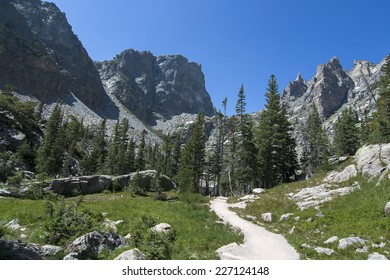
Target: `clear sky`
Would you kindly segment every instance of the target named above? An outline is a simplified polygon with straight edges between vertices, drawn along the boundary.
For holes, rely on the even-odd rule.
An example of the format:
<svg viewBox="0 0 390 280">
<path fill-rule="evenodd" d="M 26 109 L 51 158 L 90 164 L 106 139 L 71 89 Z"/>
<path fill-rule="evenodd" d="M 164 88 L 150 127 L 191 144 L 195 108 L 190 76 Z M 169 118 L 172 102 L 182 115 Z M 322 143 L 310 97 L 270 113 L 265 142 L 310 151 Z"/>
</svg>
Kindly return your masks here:
<svg viewBox="0 0 390 280">
<path fill-rule="evenodd" d="M 299 71 L 307 81 L 315 75 L 317 65 L 325 63 L 334 56 L 338 57 L 345 69 L 350 70 L 355 59 L 367 60 L 377 63 L 390 53 L 390 1 L 386 0 L 266 0 L 97 0 L 52 0 L 67 16 L 69 22 L 92 58 L 99 61 L 112 59 L 115 55 L 128 48 L 151 51 L 155 55 L 180 54 L 201 65 L 206 78 L 206 87 L 216 107 L 220 109 L 223 98 L 228 96 L 228 113 L 233 114 L 240 85 L 244 85 L 247 101 L 247 112 L 258 111 L 264 107 L 264 95 L 270 75 L 275 73 L 281 92 L 296 76 Z"/>
</svg>

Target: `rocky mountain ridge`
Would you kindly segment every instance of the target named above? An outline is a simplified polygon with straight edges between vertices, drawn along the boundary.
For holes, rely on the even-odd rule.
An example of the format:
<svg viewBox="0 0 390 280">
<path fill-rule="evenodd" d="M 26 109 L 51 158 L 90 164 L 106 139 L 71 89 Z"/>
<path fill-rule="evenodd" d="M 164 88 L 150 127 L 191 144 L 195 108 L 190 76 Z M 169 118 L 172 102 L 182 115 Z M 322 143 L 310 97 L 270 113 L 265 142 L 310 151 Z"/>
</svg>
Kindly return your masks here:
<svg viewBox="0 0 390 280">
<path fill-rule="evenodd" d="M 290 113 L 290 120 L 294 127 L 294 137 L 296 138 L 298 146 L 298 154 L 302 154 L 303 138 L 303 131 L 308 116 L 311 110 L 312 104 L 315 105 L 323 121 L 324 128 L 332 141 L 334 130 L 334 126 L 342 110 L 347 107 L 351 107 L 355 111 L 359 121 L 365 113 L 372 114 L 376 107 L 376 100 L 378 96 L 378 90 L 376 85 L 382 74 L 381 70 L 386 60 L 385 58 L 378 64 L 362 60 L 355 60 L 353 68 L 350 71 L 343 69 L 337 57 L 333 57 L 328 63 L 319 65 L 315 76 L 310 80 L 304 80 L 299 73 L 296 80 L 291 82 L 283 92 L 281 97 L 283 103 L 288 109 Z"/>
<path fill-rule="evenodd" d="M 74 33 L 65 16 L 54 4 L 37 0 L 28 1 L 24 0 L 1 1 L 0 12 L 0 58 L 2 62 L 0 66 L 0 86 L 3 87 L 7 84 L 14 86 L 16 92 L 34 97 L 46 103 L 52 103 L 61 100 L 65 103 L 70 105 L 78 99 L 101 117 L 118 118 L 118 110 L 105 92 L 100 80 L 99 74 L 82 44 Z"/>
<path fill-rule="evenodd" d="M 155 125 L 157 120 L 168 120 L 175 116 L 184 113 L 195 114 L 202 112 L 209 116 L 214 115 L 214 108 L 210 97 L 205 88 L 205 80 L 200 65 L 189 61 L 184 57 L 180 55 L 169 55 L 156 57 L 152 53 L 145 51 L 141 52 L 129 49 L 116 56 L 113 60 L 95 63 L 98 69 L 103 83 L 107 92 L 118 100 L 141 120 L 151 125 Z"/>
</svg>

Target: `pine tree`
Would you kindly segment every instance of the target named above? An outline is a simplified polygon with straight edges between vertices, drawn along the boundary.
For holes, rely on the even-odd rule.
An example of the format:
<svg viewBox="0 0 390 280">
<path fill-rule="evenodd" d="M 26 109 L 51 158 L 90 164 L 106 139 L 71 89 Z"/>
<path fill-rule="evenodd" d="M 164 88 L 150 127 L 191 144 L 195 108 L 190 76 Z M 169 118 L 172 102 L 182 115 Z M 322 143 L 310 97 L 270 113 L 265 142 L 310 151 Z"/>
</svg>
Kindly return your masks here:
<svg viewBox="0 0 390 280">
<path fill-rule="evenodd" d="M 145 148 L 146 146 L 145 137 L 147 133 L 146 130 L 142 130 L 140 137 L 140 141 L 138 146 L 138 150 L 135 163 L 137 172 L 138 171 L 141 171 L 145 169 L 146 160 L 145 157 Z"/>
<path fill-rule="evenodd" d="M 205 166 L 205 147 L 204 124 L 204 113 L 199 113 L 195 124 L 192 131 L 192 135 L 185 146 L 181 156 L 179 170 L 176 179 L 178 180 L 180 188 L 185 191 L 192 191 L 196 193 L 201 193 L 201 180 Z"/>
<path fill-rule="evenodd" d="M 132 137 L 129 141 L 125 155 L 126 162 L 127 166 L 127 173 L 130 173 L 136 171 L 135 162 L 135 142 L 133 138 Z"/>
<path fill-rule="evenodd" d="M 355 154 L 360 144 L 359 139 L 359 131 L 357 125 L 356 127 L 357 122 L 355 114 L 351 107 L 343 110 L 339 118 L 335 127 L 334 147 L 337 155 L 346 155 L 350 156 Z"/>
<path fill-rule="evenodd" d="M 266 99 L 267 103 L 260 116 L 260 120 L 256 128 L 256 143 L 258 150 L 258 159 L 260 170 L 260 177 L 261 185 L 265 188 L 269 188 L 281 183 L 290 181 L 295 175 L 297 164 L 295 148 L 295 142 L 291 135 L 292 129 L 287 117 L 287 112 L 280 102 L 280 96 L 278 92 L 278 87 L 275 76 L 271 74 L 266 94 Z"/>
<path fill-rule="evenodd" d="M 238 123 L 238 134 L 236 154 L 235 156 L 236 160 L 235 180 L 240 190 L 244 191 L 244 193 L 250 192 L 252 188 L 256 185 L 257 161 L 256 157 L 257 151 L 256 147 L 253 141 L 253 130 L 252 132 L 253 125 L 252 121 L 246 113 L 246 107 L 245 94 L 243 84 L 240 89 L 238 94 L 238 98 L 236 108 L 236 112 Z"/>
<path fill-rule="evenodd" d="M 56 104 L 52 113 L 47 122 L 45 134 L 40 147 L 37 152 L 36 165 L 37 171 L 40 173 L 45 173 L 49 175 L 53 176 L 59 173 L 62 167 L 64 152 L 63 137 L 61 129 L 63 117 L 62 111 L 60 105 Z"/>
<path fill-rule="evenodd" d="M 90 152 L 86 152 L 80 163 L 80 167 L 82 174 L 87 175 L 98 173 L 103 173 L 104 171 L 105 163 L 107 155 L 107 150 L 106 135 L 105 137 L 106 131 L 106 119 L 103 119 L 100 124 L 93 138 L 92 143 L 92 148 Z M 84 138 L 89 138 L 88 133 L 90 132 L 86 131 Z M 87 139 L 85 140 L 87 143 Z"/>
<path fill-rule="evenodd" d="M 321 120 L 316 107 L 313 103 L 309 116 L 307 120 L 304 137 L 305 144 L 305 148 L 302 163 L 304 167 L 305 172 L 309 175 L 313 174 L 317 168 L 327 163 L 328 158 L 329 154 L 329 149 L 328 140 L 323 130 Z"/>
<path fill-rule="evenodd" d="M 114 129 L 114 133 L 111 139 L 111 142 L 108 151 L 105 163 L 105 170 L 107 174 L 112 175 L 116 175 L 118 174 L 117 157 L 119 144 L 120 136 L 120 130 L 119 119 L 116 124 Z"/>
<path fill-rule="evenodd" d="M 122 175 L 128 173 L 128 160 L 125 156 L 127 151 L 128 139 L 129 123 L 127 118 L 123 118 L 120 124 L 119 131 L 119 135 L 116 158 L 117 172 L 117 174 Z"/>
</svg>

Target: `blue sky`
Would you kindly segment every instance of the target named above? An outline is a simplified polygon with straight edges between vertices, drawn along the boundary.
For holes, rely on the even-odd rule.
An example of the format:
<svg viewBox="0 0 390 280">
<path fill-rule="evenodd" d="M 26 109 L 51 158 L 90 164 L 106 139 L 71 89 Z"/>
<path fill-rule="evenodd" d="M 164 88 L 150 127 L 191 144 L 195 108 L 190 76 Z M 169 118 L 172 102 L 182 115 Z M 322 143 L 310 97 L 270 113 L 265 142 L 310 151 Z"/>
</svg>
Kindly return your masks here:
<svg viewBox="0 0 390 280">
<path fill-rule="evenodd" d="M 206 80 L 206 87 L 215 105 L 220 110 L 223 98 L 228 97 L 228 113 L 233 114 L 240 85 L 244 85 L 247 102 L 247 112 L 258 111 L 264 107 L 264 95 L 270 75 L 275 73 L 281 92 L 296 76 L 299 71 L 307 81 L 315 75 L 316 66 L 327 62 L 334 56 L 338 57 L 345 69 L 352 69 L 354 59 L 368 60 L 377 63 L 390 53 L 390 1 L 386 0 L 355 1 L 339 0 L 319 1 L 305 0 L 149 0 L 52 0 L 66 14 L 69 22 L 92 58 L 99 61 L 111 59 L 117 54 L 128 48 L 151 51 L 154 55 L 173 54 L 181 54 L 190 60 L 201 64 Z"/>
</svg>

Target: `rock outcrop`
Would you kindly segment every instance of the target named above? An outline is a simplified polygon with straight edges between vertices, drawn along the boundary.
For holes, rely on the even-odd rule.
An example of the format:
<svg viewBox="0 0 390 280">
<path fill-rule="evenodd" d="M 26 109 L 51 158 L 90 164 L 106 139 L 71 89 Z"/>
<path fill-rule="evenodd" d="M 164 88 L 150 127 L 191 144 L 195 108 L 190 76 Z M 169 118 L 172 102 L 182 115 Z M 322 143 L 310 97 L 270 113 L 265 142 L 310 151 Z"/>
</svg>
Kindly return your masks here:
<svg viewBox="0 0 390 280">
<path fill-rule="evenodd" d="M 144 51 L 140 52 L 130 49 L 119 54 L 112 61 L 99 62 L 95 63 L 108 93 L 118 100 L 141 120 L 151 124 L 156 124 L 156 119 L 169 119 L 176 115 L 184 113 L 196 114 L 202 112 L 210 116 L 214 114 L 213 106 L 210 97 L 205 88 L 205 81 L 200 65 L 189 61 L 185 57 L 178 55 L 174 55 L 155 57 L 152 53 Z"/>
<path fill-rule="evenodd" d="M 0 239 L 0 260 L 41 260 L 43 259 L 39 252 L 39 247 L 31 244 L 27 244 L 20 242 L 5 240 Z"/>
<path fill-rule="evenodd" d="M 96 231 L 85 234 L 78 238 L 71 243 L 68 248 L 69 254 L 63 259 L 76 259 L 80 260 L 85 259 L 96 259 L 97 255 L 104 249 L 111 251 L 117 248 L 126 244 L 126 242 L 124 238 L 114 233 L 108 233 L 102 234 Z"/>
<path fill-rule="evenodd" d="M 134 172 L 130 174 L 118 176 L 98 175 L 74 177 L 61 178 L 39 183 L 35 183 L 35 186 L 43 189 L 46 191 L 51 191 L 55 193 L 67 196 L 83 195 L 101 193 L 105 190 L 110 190 L 116 183 L 120 188 L 124 189 L 129 186 L 134 177 L 136 176 L 137 172 Z M 138 172 L 140 180 L 139 183 L 140 187 L 144 189 L 151 189 L 153 177 L 158 173 L 154 170 L 146 170 Z M 171 179 L 165 175 L 161 174 L 160 186 L 164 192 L 176 188 L 176 184 Z M 6 193 L 7 197 L 13 194 Z"/>
<path fill-rule="evenodd" d="M 381 145 L 372 145 L 364 146 L 357 151 L 355 158 L 357 165 L 358 170 L 362 173 L 362 175 L 368 178 L 372 178 L 377 177 L 383 175 L 386 171 L 390 169 L 390 144 L 385 144 Z"/>
</svg>

